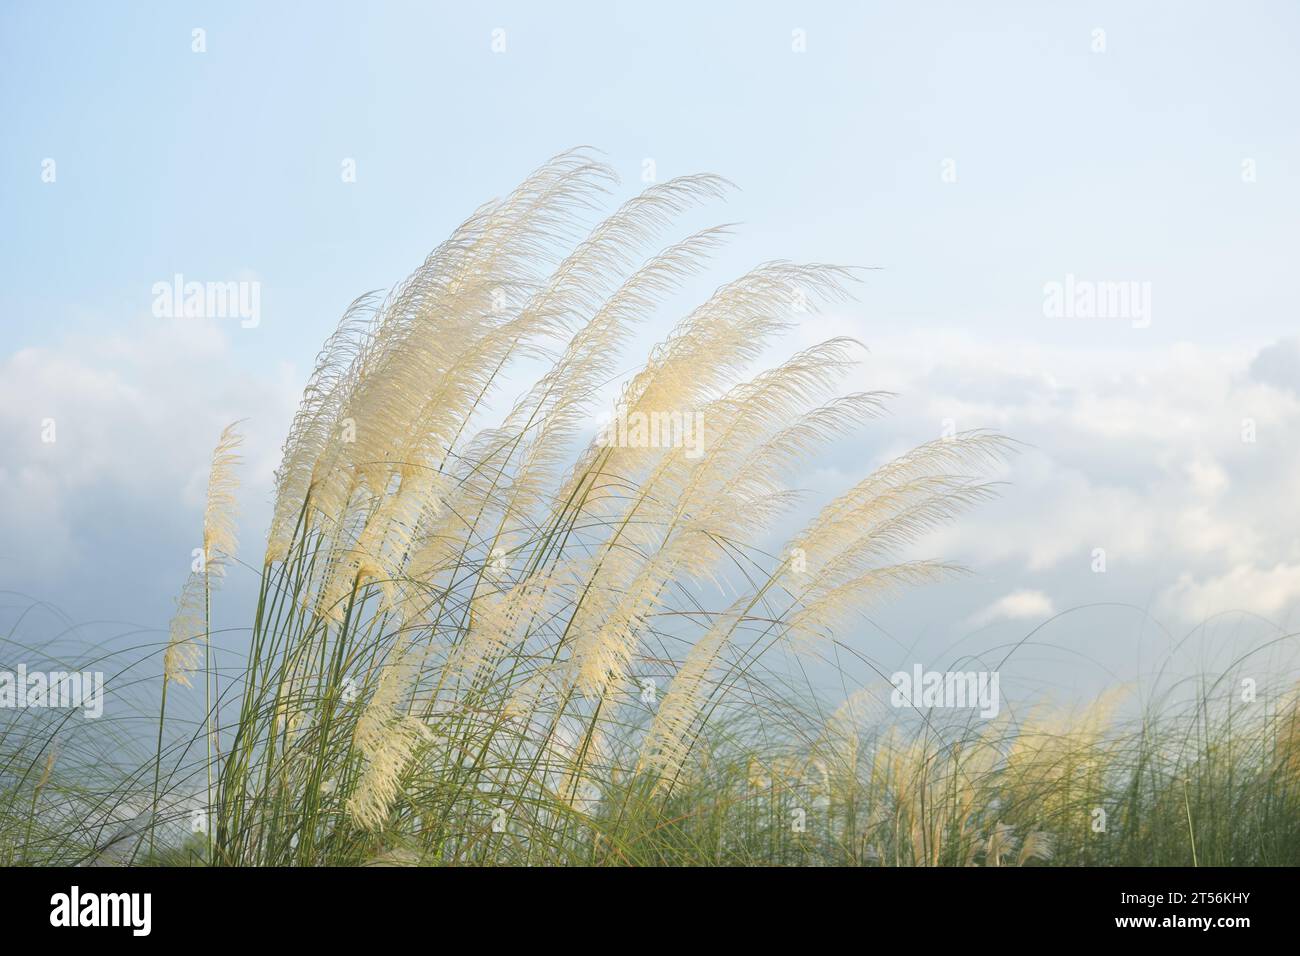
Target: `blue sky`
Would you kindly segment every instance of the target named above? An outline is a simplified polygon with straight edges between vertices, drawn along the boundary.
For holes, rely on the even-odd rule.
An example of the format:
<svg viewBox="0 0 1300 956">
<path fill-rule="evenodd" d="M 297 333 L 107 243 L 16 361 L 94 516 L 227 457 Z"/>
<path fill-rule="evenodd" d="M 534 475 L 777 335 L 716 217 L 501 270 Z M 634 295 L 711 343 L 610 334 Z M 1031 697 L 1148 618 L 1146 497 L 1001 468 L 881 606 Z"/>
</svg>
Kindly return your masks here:
<svg viewBox="0 0 1300 956">
<path fill-rule="evenodd" d="M 583 143 L 602 149 L 631 194 L 649 158 L 660 177 L 711 170 L 741 187 L 711 218 L 744 223 L 708 285 L 775 257 L 875 266 L 856 304 L 797 329 L 796 343 L 843 331 L 871 346 L 861 384 L 901 392 L 893 419 L 810 469 L 807 485 L 830 493 L 888 454 L 935 436 L 944 420 L 999 428 L 1033 445 L 1008 475 L 1007 498 L 967 531 L 936 539 L 980 572 L 971 581 L 881 613 L 881 626 L 942 648 L 977 631 L 982 645 L 1023 634 L 1049 613 L 1104 599 L 1146 607 L 1176 631 L 1223 610 L 1250 610 L 1284 626 L 1300 601 L 1300 511 L 1291 499 L 1300 413 L 1295 256 L 1300 209 L 1300 129 L 1294 121 L 1300 8 L 1288 3 L 542 4 L 6 4 L 0 10 L 0 210 L 0 495 L 0 585 L 53 601 L 74 617 L 162 624 L 185 570 L 207 451 L 226 420 L 251 417 L 245 537 L 252 553 L 264 526 L 267 480 L 308 364 L 343 307 L 359 292 L 392 286 L 481 201 L 504 192 L 552 153 Z M 256 279 L 262 287 L 261 324 L 166 322 L 150 315 L 151 285 L 178 273 L 195 280 Z M 1150 283 L 1152 324 L 1046 318 L 1043 286 L 1066 276 Z M 1097 609 L 1056 626 L 1059 644 L 1125 668 L 1147 625 Z M 1103 580 L 1087 569 L 1092 548 L 1108 546 L 1115 569 Z M 61 422 L 58 450 L 33 445 L 47 414 Z M 1260 439 L 1247 448 L 1238 435 L 1245 417 L 1259 423 Z M 193 29 L 205 30 L 206 53 L 192 52 Z M 806 30 L 806 53 L 792 50 L 793 30 Z M 344 160 L 356 160 L 356 182 L 340 177 Z M 56 181 L 41 181 L 44 160 L 55 160 Z"/>
</svg>

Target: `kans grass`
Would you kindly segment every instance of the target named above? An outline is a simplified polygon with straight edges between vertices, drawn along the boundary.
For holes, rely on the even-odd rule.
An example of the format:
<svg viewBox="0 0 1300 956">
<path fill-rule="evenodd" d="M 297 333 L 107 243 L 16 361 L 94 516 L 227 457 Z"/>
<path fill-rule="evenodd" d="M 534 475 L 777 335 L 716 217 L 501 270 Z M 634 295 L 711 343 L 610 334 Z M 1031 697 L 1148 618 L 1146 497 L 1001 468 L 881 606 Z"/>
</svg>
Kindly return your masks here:
<svg viewBox="0 0 1300 956">
<path fill-rule="evenodd" d="M 614 175 L 584 150 L 556 157 L 505 198 L 482 206 L 389 295 L 358 298 L 322 349 L 283 450 L 250 641 L 218 656 L 211 609 L 234 556 L 238 428 L 223 432 L 213 459 L 200 557 L 182 590 L 166 647 L 25 646 L 10 632 L 0 666 L 43 659 L 108 675 L 104 719 L 50 709 L 0 714 L 0 864 L 428 865 L 433 864 L 1268 865 L 1300 863 L 1300 708 L 1285 687 L 1260 689 L 1261 704 L 1241 703 L 1232 674 L 1115 717 L 1113 694 L 1081 713 L 977 718 L 895 710 L 877 684 L 826 702 L 769 659 L 827 659 L 838 630 L 901 587 L 931 585 L 960 569 L 946 562 L 900 558 L 922 535 L 992 495 L 991 475 L 1013 447 L 998 435 L 970 431 L 925 444 L 874 472 L 825 506 L 775 554 L 754 546 L 798 500 L 786 483 L 796 467 L 882 410 L 886 393 L 837 394 L 860 346 L 834 338 L 748 379 L 749 370 L 803 310 L 844 298 L 853 274 L 839 267 L 770 262 L 723 286 L 682 320 L 622 387 L 613 414 L 627 427 L 584 442 L 637 325 L 701 270 L 729 228 L 667 236 L 677 216 L 727 190 L 716 176 L 689 176 L 651 187 L 590 227 Z M 484 420 L 519 359 L 549 369 L 490 426 Z M 656 441 L 643 423 L 698 424 L 694 442 Z"/>
</svg>

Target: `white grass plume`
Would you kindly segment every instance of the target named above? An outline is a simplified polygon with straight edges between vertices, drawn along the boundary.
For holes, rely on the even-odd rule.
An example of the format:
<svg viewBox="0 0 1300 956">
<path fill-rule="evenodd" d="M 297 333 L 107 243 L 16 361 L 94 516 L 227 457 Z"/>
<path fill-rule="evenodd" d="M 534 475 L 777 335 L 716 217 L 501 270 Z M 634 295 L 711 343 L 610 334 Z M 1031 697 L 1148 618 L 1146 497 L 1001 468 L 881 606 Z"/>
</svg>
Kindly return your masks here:
<svg viewBox="0 0 1300 956">
<path fill-rule="evenodd" d="M 665 413 L 700 417 L 699 447 L 594 440 L 582 445 L 596 394 L 617 377 L 632 332 L 698 273 L 732 230 L 726 225 L 668 237 L 680 214 L 725 195 L 726 181 L 704 174 L 653 185 L 600 219 L 597 212 L 616 177 L 586 149 L 551 159 L 505 197 L 480 206 L 392 292 L 355 300 L 320 354 L 283 450 L 263 573 L 262 668 L 245 694 L 243 715 L 259 729 L 241 738 L 229 761 L 242 774 L 262 758 L 287 762 L 281 777 L 310 788 L 303 768 L 326 758 L 298 753 L 282 722 L 261 717 L 282 712 L 284 687 L 318 709 L 294 723 L 308 741 L 313 720 L 342 721 L 361 764 L 336 797 L 361 830 L 383 830 L 402 801 L 408 776 L 435 790 L 451 778 L 465 795 L 489 791 L 546 827 L 569 825 L 534 802 L 558 799 L 571 812 L 587 805 L 577 791 L 597 792 L 630 684 L 669 621 L 685 649 L 666 696 L 632 760 L 659 795 L 689 773 L 705 726 L 728 692 L 730 669 L 779 641 L 809 641 L 831 632 L 843 616 L 904 586 L 932 581 L 952 569 L 941 561 L 902 560 L 900 549 L 993 492 L 980 476 L 1008 450 L 1004 439 L 977 432 L 929 444 L 881 468 L 824 509 L 779 556 L 762 556 L 753 546 L 801 496 L 788 482 L 810 456 L 884 411 L 886 392 L 837 393 L 861 346 L 843 337 L 815 345 L 764 372 L 751 367 L 801 314 L 847 301 L 854 272 L 822 263 L 767 262 L 720 286 L 686 314 L 619 389 L 616 404 L 627 415 Z M 520 357 L 550 365 L 497 422 L 484 419 L 509 371 Z M 244 840 L 254 827 L 241 816 L 258 803 L 247 776 L 225 797 Z M 359 682 L 365 707 L 358 715 L 337 701 L 343 680 Z M 794 576 L 786 559 L 792 547 L 807 555 L 807 567 Z M 557 757 L 550 743 L 575 736 Z M 724 611 L 707 605 L 725 592 Z"/>
</svg>

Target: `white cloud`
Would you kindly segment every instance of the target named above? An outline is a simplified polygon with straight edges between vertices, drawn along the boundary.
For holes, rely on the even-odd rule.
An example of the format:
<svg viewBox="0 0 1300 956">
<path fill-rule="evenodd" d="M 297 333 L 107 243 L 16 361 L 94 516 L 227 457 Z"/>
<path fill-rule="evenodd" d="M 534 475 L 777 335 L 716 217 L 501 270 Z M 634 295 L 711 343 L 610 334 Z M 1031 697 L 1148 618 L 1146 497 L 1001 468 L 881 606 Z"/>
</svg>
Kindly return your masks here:
<svg viewBox="0 0 1300 956">
<path fill-rule="evenodd" d="M 978 627 L 1003 619 L 1018 620 L 1028 618 L 1046 618 L 1053 614 L 1055 610 L 1051 597 L 1040 591 L 1023 589 L 1007 594 L 975 614 L 971 620 L 972 625 Z"/>
<path fill-rule="evenodd" d="M 25 348 L 0 360 L 0 444 L 6 450 L 0 468 L 0 584 L 63 604 L 89 605 L 99 587 L 111 598 L 114 587 L 130 589 L 121 606 L 155 607 L 167 600 L 146 592 L 152 580 L 182 581 L 188 551 L 173 542 L 198 536 L 210 453 L 222 428 L 232 420 L 248 417 L 241 499 L 247 519 L 261 521 L 277 449 L 294 407 L 297 387 L 289 370 L 272 379 L 244 371 L 231 349 L 228 330 L 213 321 L 143 319 L 102 332 L 67 337 L 53 345 Z M 43 422 L 54 421 L 54 442 L 43 441 Z"/>
<path fill-rule="evenodd" d="M 1254 347 L 1081 350 L 1029 342 L 978 342 L 964 334 L 921 332 L 875 338 L 834 316 L 800 325 L 809 341 L 831 334 L 856 334 L 872 347 L 850 388 L 895 390 L 894 413 L 812 461 L 802 483 L 828 496 L 849 486 L 864 470 L 939 434 L 949 418 L 960 428 L 992 427 L 1024 443 L 1023 451 L 996 476 L 1007 482 L 1000 498 L 923 542 L 923 553 L 963 562 L 978 572 L 969 592 L 944 591 L 930 611 L 947 623 L 1040 617 L 1090 602 L 1122 600 L 1194 621 L 1218 611 L 1247 608 L 1274 618 L 1300 608 L 1300 499 L 1293 490 L 1300 467 L 1300 394 L 1276 384 L 1288 367 L 1275 352 Z M 53 600 L 85 587 L 85 575 L 102 573 L 104 548 L 133 549 L 137 568 L 111 568 L 117 583 L 166 581 L 163 603 L 184 574 L 172 574 L 178 547 L 197 531 L 210 448 L 227 421 L 251 416 L 246 428 L 243 539 L 251 550 L 264 532 L 270 479 L 301 385 L 291 367 L 260 377 L 244 370 L 231 347 L 229 324 L 144 320 L 119 331 L 66 339 L 53 347 L 24 349 L 0 361 L 0 501 L 0 583 L 21 581 Z M 56 419 L 58 442 L 40 442 L 41 420 Z M 1093 551 L 1106 551 L 1107 574 L 1093 574 Z M 1256 441 L 1242 441 L 1243 419 L 1253 421 Z"/>
<path fill-rule="evenodd" d="M 1296 392 L 1300 392 L 1300 338 L 1291 338 L 1281 340 L 1261 350 L 1250 363 L 1249 373 L 1253 380 Z"/>
<path fill-rule="evenodd" d="M 1200 580 L 1189 574 L 1181 574 L 1178 581 L 1161 595 L 1160 606 L 1166 613 L 1179 613 L 1191 620 L 1202 621 L 1216 614 L 1231 611 L 1246 611 L 1275 622 L 1287 609 L 1300 605 L 1300 564 L 1279 563 L 1270 567 L 1239 564 L 1223 574 Z"/>
<path fill-rule="evenodd" d="M 1289 340 L 1271 345 L 1138 347 L 1130 334 L 1108 349 L 1080 349 L 1044 343 L 978 341 L 964 333 L 917 332 L 878 337 L 833 318 L 824 328 L 813 322 L 802 331 L 810 342 L 832 333 L 858 335 L 872 348 L 853 387 L 887 388 L 898 393 L 893 416 L 867 430 L 885 436 L 885 447 L 872 464 L 940 434 L 946 419 L 960 428 L 992 428 L 1024 443 L 1022 452 L 997 477 L 1007 482 L 1000 499 L 928 538 L 921 551 L 955 558 L 1005 584 L 1041 586 L 1041 576 L 1051 574 L 1050 589 L 1061 608 L 1102 600 L 1121 600 L 1142 606 L 1163 594 L 1162 609 L 1194 622 L 1213 611 L 1247 608 L 1274 615 L 1300 608 L 1300 593 L 1289 586 L 1288 568 L 1300 567 L 1300 497 L 1293 492 L 1300 466 L 1300 384 L 1297 345 Z M 1107 574 L 1093 573 L 1093 550 L 1105 549 Z"/>
</svg>

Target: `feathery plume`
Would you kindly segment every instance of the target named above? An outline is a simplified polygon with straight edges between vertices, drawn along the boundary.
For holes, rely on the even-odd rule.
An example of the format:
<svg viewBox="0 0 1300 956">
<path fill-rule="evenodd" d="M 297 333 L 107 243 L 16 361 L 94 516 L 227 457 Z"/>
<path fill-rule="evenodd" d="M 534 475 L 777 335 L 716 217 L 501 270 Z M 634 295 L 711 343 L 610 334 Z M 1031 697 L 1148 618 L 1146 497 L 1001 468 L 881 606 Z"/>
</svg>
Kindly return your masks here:
<svg viewBox="0 0 1300 956">
<path fill-rule="evenodd" d="M 169 640 L 164 655 L 164 680 L 188 687 L 192 686 L 188 675 L 196 670 L 202 658 L 202 653 L 199 641 L 203 639 L 206 631 L 205 610 L 205 583 L 202 575 L 193 573 L 188 576 L 176 603 L 176 609 L 169 626 Z"/>
<path fill-rule="evenodd" d="M 393 659 L 383 666 L 373 696 L 356 721 L 353 743 L 364 759 L 364 769 L 347 803 L 347 810 L 357 824 L 366 829 L 375 830 L 382 827 L 399 795 L 401 779 L 418 747 L 432 737 L 430 729 L 416 717 L 402 712 L 401 701 L 410 687 L 418 666 L 418 655 L 402 644 L 392 650 Z"/>
<path fill-rule="evenodd" d="M 234 557 L 237 551 L 236 526 L 238 477 L 234 470 L 242 459 L 237 450 L 242 443 L 242 437 L 235 429 L 241 423 L 235 422 L 223 429 L 214 452 L 210 470 L 204 519 L 204 551 L 206 566 L 213 575 L 223 575 L 225 562 Z"/>
<path fill-rule="evenodd" d="M 189 574 L 176 603 L 176 610 L 169 625 L 169 640 L 164 655 L 164 680 L 191 687 L 188 675 L 196 670 L 203 654 L 199 640 L 206 640 L 208 629 L 208 601 L 211 578 L 222 576 L 225 562 L 236 554 L 237 547 L 235 526 L 238 480 L 235 469 L 241 459 L 237 452 L 243 438 L 236 432 L 237 421 L 223 429 L 212 457 L 203 525 L 203 571 Z"/>
</svg>

